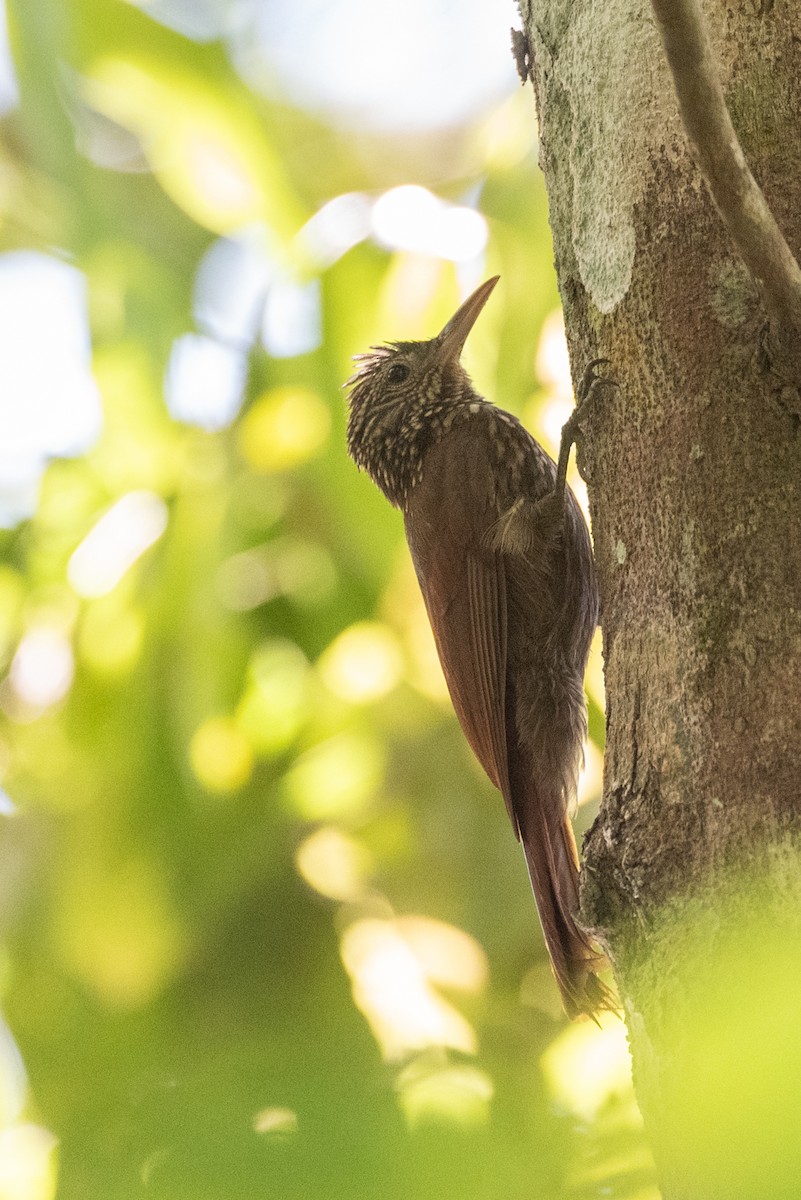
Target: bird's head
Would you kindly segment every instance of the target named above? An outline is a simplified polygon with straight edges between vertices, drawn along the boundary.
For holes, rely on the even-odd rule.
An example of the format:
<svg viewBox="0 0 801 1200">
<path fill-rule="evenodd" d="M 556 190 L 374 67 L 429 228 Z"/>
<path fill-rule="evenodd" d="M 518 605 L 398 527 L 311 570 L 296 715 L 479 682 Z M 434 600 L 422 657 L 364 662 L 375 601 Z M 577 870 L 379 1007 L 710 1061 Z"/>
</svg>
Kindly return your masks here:
<svg viewBox="0 0 801 1200">
<path fill-rule="evenodd" d="M 453 407 L 476 398 L 470 379 L 459 361 L 466 339 L 500 277 L 494 276 L 477 288 L 460 307 L 437 336 L 427 341 L 389 343 L 356 357 L 357 369 L 346 385 L 350 388 L 347 442 L 349 452 L 358 466 L 366 470 L 394 504 L 399 504 L 401 495 L 413 477 L 423 452 L 438 435 L 438 427 Z"/>
</svg>

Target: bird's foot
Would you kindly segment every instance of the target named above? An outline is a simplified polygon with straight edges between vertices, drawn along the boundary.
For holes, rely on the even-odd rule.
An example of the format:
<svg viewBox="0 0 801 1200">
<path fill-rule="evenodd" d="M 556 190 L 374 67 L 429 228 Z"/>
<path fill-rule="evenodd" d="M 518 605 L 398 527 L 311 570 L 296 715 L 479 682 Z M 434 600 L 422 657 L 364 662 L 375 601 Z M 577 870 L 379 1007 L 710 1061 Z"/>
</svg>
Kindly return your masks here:
<svg viewBox="0 0 801 1200">
<path fill-rule="evenodd" d="M 580 432 L 580 427 L 587 416 L 590 408 L 599 389 L 604 386 L 617 387 L 617 382 L 595 372 L 597 367 L 610 363 L 608 359 L 597 358 L 590 361 L 585 369 L 577 391 L 576 406 L 562 429 L 560 448 L 554 494 L 560 508 L 564 502 L 568 461 L 571 448 L 576 442 Z"/>
<path fill-rule="evenodd" d="M 610 360 L 602 357 L 591 360 L 585 368 L 576 395 L 576 406 L 564 428 L 572 424 L 573 430 L 578 430 L 582 422 L 587 416 L 599 389 L 605 386 L 615 388 L 619 386 L 616 381 L 596 372 L 598 367 L 610 365 Z"/>
</svg>

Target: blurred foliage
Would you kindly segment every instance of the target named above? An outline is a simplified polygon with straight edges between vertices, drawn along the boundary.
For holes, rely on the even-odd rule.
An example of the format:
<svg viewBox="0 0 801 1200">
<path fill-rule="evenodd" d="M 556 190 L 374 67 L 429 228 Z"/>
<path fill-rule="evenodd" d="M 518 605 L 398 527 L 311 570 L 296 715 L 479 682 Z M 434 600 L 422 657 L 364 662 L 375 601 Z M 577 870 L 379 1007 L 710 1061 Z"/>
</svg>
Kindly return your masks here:
<svg viewBox="0 0 801 1200">
<path fill-rule="evenodd" d="M 115 1198 L 436 1198 L 654 1196 L 653 1176 L 632 1097 L 623 1025 L 564 1026 L 522 864 L 500 801 L 471 758 L 448 703 L 403 540 L 400 518 L 345 456 L 343 383 L 353 354 L 386 337 L 430 336 L 448 317 L 466 286 L 497 270 L 504 278 L 467 351 L 478 385 L 547 436 L 570 398 L 552 315 L 558 304 L 530 96 L 515 92 L 468 125 L 422 138 L 361 136 L 248 89 L 219 42 L 196 43 L 119 0 L 15 0 L 8 14 L 21 102 L 1 122 L 0 259 L 21 248 L 68 260 L 86 277 L 93 370 L 102 403 L 102 431 L 87 454 L 49 461 L 33 516 L 3 533 L 0 573 L 1 964 L 0 1195 L 4 1200 Z M 449 205 L 478 206 L 490 239 L 467 260 L 443 260 L 366 232 L 337 248 L 309 237 L 315 213 L 340 193 L 361 193 L 350 215 L 399 184 L 425 185 Z M 210 356 L 189 382 L 199 392 L 228 353 L 247 376 L 227 415 L 178 421 L 164 402 L 178 340 L 191 334 Z M 221 329 L 238 285 L 210 269 L 245 237 L 266 266 L 254 324 Z M 580 826 L 587 827 L 599 789 L 598 751 L 591 748 Z M 591 681 L 591 730 L 601 743 L 603 703 L 596 660 Z M 290 352 L 271 349 L 288 314 Z M 304 345 L 292 353 L 294 302 Z M 48 358 L 48 328 L 40 329 L 39 353 Z"/>
</svg>

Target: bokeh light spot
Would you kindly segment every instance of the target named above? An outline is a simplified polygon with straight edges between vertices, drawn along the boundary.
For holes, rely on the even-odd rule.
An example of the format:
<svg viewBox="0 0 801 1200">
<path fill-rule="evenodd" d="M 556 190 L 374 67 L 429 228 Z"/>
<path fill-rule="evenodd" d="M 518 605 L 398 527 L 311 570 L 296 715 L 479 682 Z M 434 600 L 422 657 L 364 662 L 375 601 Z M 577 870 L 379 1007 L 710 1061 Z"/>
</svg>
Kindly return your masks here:
<svg viewBox="0 0 801 1200">
<path fill-rule="evenodd" d="M 260 547 L 233 555 L 220 564 L 217 572 L 216 581 L 217 592 L 224 606 L 232 611 L 245 612 L 258 607 L 274 597 L 278 589 L 278 584 L 266 555 Z"/>
<path fill-rule="evenodd" d="M 485 251 L 488 238 L 486 219 L 475 210 L 450 204 L 419 185 L 403 185 L 385 192 L 375 203 L 372 214 L 372 230 L 378 242 L 388 248 L 459 262 L 475 259 Z"/>
<path fill-rule="evenodd" d="M 579 772 L 577 791 L 577 803 L 579 807 L 597 800 L 601 794 L 603 777 L 603 756 L 601 752 L 592 740 L 587 739 L 584 746 L 584 760 Z"/>
<path fill-rule="evenodd" d="M 247 361 L 244 351 L 238 347 L 232 347 L 205 335 L 190 333 L 177 338 L 173 344 L 166 375 L 165 388 L 168 410 L 176 420 L 197 425 L 210 432 L 225 428 L 236 416 L 241 406 L 247 371 Z"/>
<path fill-rule="evenodd" d="M 239 445 L 246 462 L 255 471 L 268 473 L 289 470 L 308 460 L 322 448 L 330 432 L 330 414 L 327 407 L 315 392 L 302 387 L 281 387 L 266 393 L 257 400 L 244 416 L 239 428 Z"/>
<path fill-rule="evenodd" d="M 336 570 L 331 555 L 323 545 L 294 537 L 282 537 L 233 555 L 221 562 L 216 575 L 216 590 L 223 605 L 234 611 L 245 612 L 258 607 L 279 596 L 290 597 L 303 607 L 314 608 L 329 598 L 336 584 Z"/>
<path fill-rule="evenodd" d="M 487 985 L 489 972 L 487 957 L 481 945 L 468 933 L 454 926 L 427 916 L 409 915 L 397 919 L 396 926 L 410 946 L 429 979 L 434 983 L 470 993 L 480 992 Z"/>
<path fill-rule="evenodd" d="M 401 6 L 367 0 L 340 0 L 335 4 L 320 4 L 313 0 L 296 0 L 291 4 L 252 3 L 244 6 L 243 19 L 230 31 L 231 49 L 237 67 L 253 86 L 319 112 L 325 120 L 378 130 L 423 130 L 460 124 L 471 114 L 519 86 L 509 54 L 507 27 L 519 16 L 510 0 L 464 0 L 457 6 L 450 0 L 408 0 Z"/>
<path fill-rule="evenodd" d="M 341 943 L 341 956 L 352 982 L 355 1003 L 364 1014 L 386 1059 L 398 1059 L 411 1051 L 437 1047 L 446 1047 L 473 1055 L 477 1048 L 475 1032 L 469 1022 L 451 1005 L 438 995 L 428 982 L 425 970 L 406 941 L 392 922 L 371 918 L 356 920 L 343 932 Z"/>
<path fill-rule="evenodd" d="M 602 634 L 598 627 L 592 640 L 587 668 L 585 676 L 585 685 L 587 692 L 600 709 L 605 712 L 605 691 Z"/>
<path fill-rule="evenodd" d="M 16 106 L 19 100 L 19 90 L 8 37 L 8 24 L 5 0 L 0 5 L 0 115 L 4 115 Z"/>
<path fill-rule="evenodd" d="M 298 871 L 307 883 L 321 894 L 338 901 L 352 901 L 362 894 L 372 867 L 371 855 L 363 845 L 334 827 L 326 826 L 317 830 L 301 843 L 297 850 L 295 859 Z"/>
<path fill-rule="evenodd" d="M 365 733 L 339 735 L 315 746 L 300 757 L 286 775 L 285 784 L 288 798 L 299 815 L 309 820 L 330 820 L 334 818 L 354 816 L 362 812 L 374 798 L 383 776 L 383 754 L 380 744 Z"/>
<path fill-rule="evenodd" d="M 267 287 L 276 269 L 270 252 L 268 231 L 261 223 L 238 231 L 235 235 L 216 240 L 203 257 L 195 275 L 193 313 L 200 328 L 223 343 L 250 346 L 255 339 L 261 320 Z"/>
<path fill-rule="evenodd" d="M 137 134 L 151 167 L 166 191 L 191 218 L 216 233 L 227 234 L 265 218 L 285 235 L 295 234 L 301 223 L 280 163 L 267 141 L 262 125 L 231 89 L 224 100 L 203 76 L 179 68 L 174 60 L 136 59 L 131 52 L 126 58 L 108 56 L 94 63 L 91 77 L 83 81 L 88 103 L 112 120 Z"/>
<path fill-rule="evenodd" d="M 313 263 L 321 267 L 328 267 L 354 246 L 366 238 L 371 230 L 372 203 L 367 196 L 357 192 L 337 196 L 325 203 L 303 227 L 298 236 L 299 243 Z"/>
<path fill-rule="evenodd" d="M 519 88 L 516 93 L 489 114 L 477 131 L 477 136 L 482 148 L 484 160 L 490 169 L 504 172 L 513 170 L 531 153 L 536 144 L 536 125 L 531 119 L 529 97 Z"/>
<path fill-rule="evenodd" d="M 536 372 L 543 385 L 561 398 L 569 400 L 572 396 L 570 362 L 565 330 L 564 317 L 561 309 L 556 309 L 544 321 L 537 350 L 536 363 Z"/>
<path fill-rule="evenodd" d="M 247 165 L 220 131 L 189 127 L 184 144 L 186 181 L 193 191 L 193 199 L 203 195 L 203 207 L 207 210 L 206 223 L 217 227 L 232 228 L 258 216 L 260 195 L 250 175 Z"/>
<path fill-rule="evenodd" d="M 277 580 L 279 592 L 291 598 L 300 605 L 313 609 L 330 597 L 335 587 L 337 578 L 335 565 L 329 551 L 321 544 L 287 536 L 270 544 L 270 564 Z"/>
<path fill-rule="evenodd" d="M 126 494 L 102 515 L 71 556 L 67 572 L 69 581 L 76 593 L 87 598 L 104 596 L 113 590 L 133 565 L 163 534 L 167 526 L 168 514 L 164 501 L 152 492 L 139 490 Z"/>
<path fill-rule="evenodd" d="M 553 458 L 558 456 L 563 426 L 571 415 L 575 406 L 563 312 L 559 309 L 551 313 L 544 322 L 537 350 L 536 372 L 547 393 L 544 402 L 539 398 L 529 406 L 524 420 Z M 589 524 L 590 522 L 586 484 L 579 474 L 573 454 L 570 460 L 568 471 L 568 481 Z"/>
<path fill-rule="evenodd" d="M 26 705 L 35 710 L 43 710 L 57 703 L 65 696 L 71 687 L 74 671 L 74 659 L 70 642 L 61 629 L 45 626 L 35 626 L 25 634 L 16 651 L 10 669 L 10 680 L 16 696 Z"/>
<path fill-rule="evenodd" d="M 298 1116 L 294 1110 L 284 1107 L 266 1107 L 254 1115 L 253 1122 L 254 1132 L 264 1135 L 281 1136 L 287 1136 L 298 1132 Z"/>
<path fill-rule="evenodd" d="M 136 1009 L 147 1005 L 162 989 L 183 961 L 184 939 L 163 881 L 160 863 L 138 857 L 115 865 L 73 863 L 73 873 L 59 913 L 62 953 L 70 969 L 90 986 L 104 1003 L 119 1009 Z"/>
<path fill-rule="evenodd" d="M 320 284 L 318 280 L 303 282 L 292 279 L 277 279 L 272 282 L 265 299 L 262 324 L 262 340 L 267 353 L 276 358 L 285 358 L 307 354 L 318 348 L 322 341 L 322 314 Z"/>
<path fill-rule="evenodd" d="M 485 1072 L 470 1064 L 431 1064 L 424 1061 L 415 1061 L 402 1071 L 395 1083 L 402 1111 L 412 1129 L 431 1124 L 454 1125 L 469 1128 L 484 1126 L 488 1122 L 494 1089 L 492 1081 Z"/>
<path fill-rule="evenodd" d="M 11 527 L 35 511 L 40 479 L 49 456 L 77 456 L 92 447 L 100 432 L 102 420 L 98 390 L 92 374 L 85 277 L 72 266 L 35 251 L 16 251 L 0 255 L 0 360 L 3 372 L 3 388 L 0 397 L 0 526 Z"/>
<path fill-rule="evenodd" d="M 308 713 L 310 670 L 307 659 L 298 646 L 286 639 L 274 639 L 259 646 L 252 659 L 248 673 L 248 682 L 236 711 L 236 721 L 257 754 L 266 757 L 271 757 L 285 750 L 300 731 Z"/>
<path fill-rule="evenodd" d="M 241 728 L 233 718 L 218 716 L 204 721 L 195 732 L 190 743 L 189 757 L 193 771 L 199 782 L 210 792 L 223 793 L 234 791 L 245 785 L 250 778 L 253 767 L 253 752 L 250 742 Z"/>
<path fill-rule="evenodd" d="M 597 1024 L 588 1021 L 572 1024 L 549 1046 L 542 1058 L 543 1072 L 553 1099 L 560 1108 L 588 1121 L 593 1120 L 612 1097 L 625 1097 L 632 1092 L 631 1065 L 625 1024 L 611 1012 L 600 1016 Z"/>
<path fill-rule="evenodd" d="M 321 657 L 319 667 L 322 681 L 340 698 L 356 704 L 369 703 L 387 694 L 397 685 L 402 675 L 403 661 L 397 637 L 388 626 L 375 622 L 360 622 L 348 628 L 334 640 Z"/>
<path fill-rule="evenodd" d="M 0 1130 L 0 1200 L 54 1200 L 56 1189 L 55 1151 L 57 1144 L 57 1138 L 44 1127 L 28 1122 L 19 1122 Z"/>
<path fill-rule="evenodd" d="M 25 1101 L 27 1086 L 27 1077 L 21 1056 L 10 1031 L 4 1022 L 0 1019 L 0 1129 L 15 1121 L 20 1115 Z"/>
</svg>

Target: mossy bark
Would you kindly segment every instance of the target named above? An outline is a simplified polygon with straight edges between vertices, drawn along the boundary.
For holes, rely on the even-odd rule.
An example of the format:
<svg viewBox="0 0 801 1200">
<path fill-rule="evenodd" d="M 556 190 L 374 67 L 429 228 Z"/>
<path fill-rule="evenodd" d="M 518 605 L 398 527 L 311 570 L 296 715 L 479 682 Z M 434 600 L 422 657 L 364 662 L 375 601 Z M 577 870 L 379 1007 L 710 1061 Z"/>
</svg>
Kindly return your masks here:
<svg viewBox="0 0 801 1200">
<path fill-rule="evenodd" d="M 793 1132 L 801 1105 L 801 938 L 801 769 L 801 452 L 799 388 L 774 374 L 764 349 L 765 311 L 692 161 L 649 4 L 643 0 L 520 0 L 531 55 L 558 275 L 575 375 L 594 356 L 608 357 L 620 391 L 606 392 L 589 420 L 580 461 L 588 481 L 601 592 L 607 695 L 607 741 L 603 808 L 584 845 L 583 916 L 607 944 L 626 1013 L 639 1101 L 652 1138 L 666 1200 L 790 1196 L 801 1186 L 801 1140 Z M 801 27 L 796 0 L 753 0 L 736 6 L 709 0 L 704 5 L 730 110 L 747 158 L 796 256 L 801 255 Z"/>
</svg>

